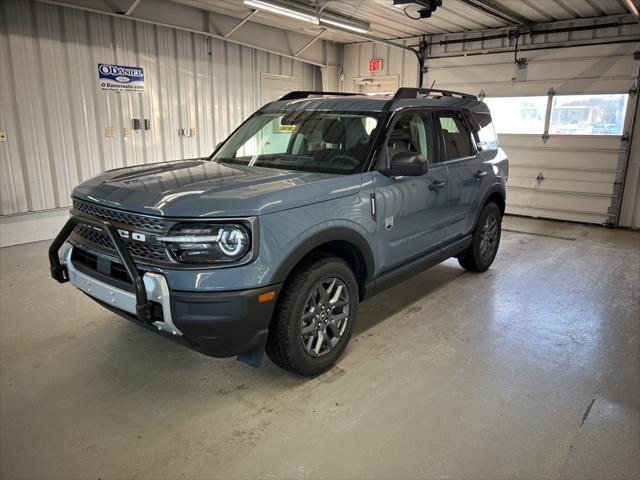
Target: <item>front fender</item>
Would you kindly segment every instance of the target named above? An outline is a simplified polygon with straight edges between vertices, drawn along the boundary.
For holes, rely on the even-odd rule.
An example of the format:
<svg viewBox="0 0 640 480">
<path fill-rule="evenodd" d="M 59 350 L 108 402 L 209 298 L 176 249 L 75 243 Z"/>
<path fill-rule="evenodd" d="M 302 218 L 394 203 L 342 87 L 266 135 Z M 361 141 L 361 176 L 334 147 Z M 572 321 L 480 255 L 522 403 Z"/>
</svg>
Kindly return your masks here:
<svg viewBox="0 0 640 480">
<path fill-rule="evenodd" d="M 284 282 L 289 274 L 297 264 L 305 258 L 310 252 L 324 244 L 335 241 L 343 241 L 349 243 L 359 251 L 367 272 L 366 277 L 367 283 L 371 278 L 375 269 L 374 256 L 371 247 L 362 234 L 353 229 L 346 226 L 327 226 L 319 225 L 314 228 L 316 232 L 306 237 L 295 246 L 277 268 L 273 276 L 272 283 L 280 283 Z"/>
</svg>

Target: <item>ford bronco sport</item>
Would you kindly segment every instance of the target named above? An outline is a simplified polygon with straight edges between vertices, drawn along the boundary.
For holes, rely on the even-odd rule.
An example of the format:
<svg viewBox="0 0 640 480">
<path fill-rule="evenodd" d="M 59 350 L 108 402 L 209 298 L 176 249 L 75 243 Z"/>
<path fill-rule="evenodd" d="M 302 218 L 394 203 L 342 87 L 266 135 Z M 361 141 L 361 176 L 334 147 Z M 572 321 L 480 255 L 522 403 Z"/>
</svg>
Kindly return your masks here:
<svg viewBox="0 0 640 480">
<path fill-rule="evenodd" d="M 122 168 L 106 172 L 74 188 L 72 215 L 48 250 L 53 279 L 69 282 L 108 309 L 204 353 L 218 357 L 236 356 L 251 364 L 258 365 L 265 351 L 279 367 L 307 376 L 327 370 L 343 353 L 352 334 L 360 301 L 450 257 L 456 257 L 463 268 L 480 273 L 494 261 L 500 239 L 508 162 L 496 139 L 488 107 L 474 96 L 441 90 L 402 88 L 392 96 L 368 96 L 342 93 L 292 92 L 260 109 L 219 145 L 210 157 Z"/>
</svg>

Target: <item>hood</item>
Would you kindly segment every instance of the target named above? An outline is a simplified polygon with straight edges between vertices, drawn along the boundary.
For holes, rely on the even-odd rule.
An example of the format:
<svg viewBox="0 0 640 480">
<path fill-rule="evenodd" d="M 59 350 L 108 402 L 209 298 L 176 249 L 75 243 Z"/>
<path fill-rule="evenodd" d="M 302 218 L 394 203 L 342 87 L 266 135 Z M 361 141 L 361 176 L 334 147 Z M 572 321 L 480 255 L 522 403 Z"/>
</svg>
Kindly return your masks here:
<svg viewBox="0 0 640 480">
<path fill-rule="evenodd" d="M 74 197 L 105 206 L 134 212 L 171 217 L 227 217 L 260 215 L 340 197 L 356 194 L 361 187 L 361 175 L 340 175 L 292 171 L 216 163 L 205 159 L 193 159 L 122 168 L 106 172 L 83 183 L 73 190 Z"/>
</svg>

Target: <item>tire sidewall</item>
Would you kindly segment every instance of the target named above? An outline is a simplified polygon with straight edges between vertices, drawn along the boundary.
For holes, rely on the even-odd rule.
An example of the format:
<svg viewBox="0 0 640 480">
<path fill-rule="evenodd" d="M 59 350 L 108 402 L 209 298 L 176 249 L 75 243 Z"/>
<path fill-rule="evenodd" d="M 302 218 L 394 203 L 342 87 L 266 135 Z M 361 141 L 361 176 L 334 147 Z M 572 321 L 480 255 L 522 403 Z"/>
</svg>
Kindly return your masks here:
<svg viewBox="0 0 640 480">
<path fill-rule="evenodd" d="M 295 351 L 295 356 L 299 362 L 300 370 L 312 375 L 319 373 L 327 369 L 336 362 L 346 348 L 352 334 L 357 315 L 358 293 L 357 282 L 349 266 L 339 258 L 333 258 L 315 270 L 308 276 L 299 292 L 296 292 L 296 297 L 292 310 L 292 318 L 288 320 L 287 333 L 289 343 Z M 313 357 L 306 352 L 300 338 L 300 320 L 307 300 L 312 291 L 320 281 L 330 277 L 339 278 L 346 286 L 349 294 L 350 308 L 347 326 L 343 335 L 336 347 L 321 357 Z"/>
</svg>

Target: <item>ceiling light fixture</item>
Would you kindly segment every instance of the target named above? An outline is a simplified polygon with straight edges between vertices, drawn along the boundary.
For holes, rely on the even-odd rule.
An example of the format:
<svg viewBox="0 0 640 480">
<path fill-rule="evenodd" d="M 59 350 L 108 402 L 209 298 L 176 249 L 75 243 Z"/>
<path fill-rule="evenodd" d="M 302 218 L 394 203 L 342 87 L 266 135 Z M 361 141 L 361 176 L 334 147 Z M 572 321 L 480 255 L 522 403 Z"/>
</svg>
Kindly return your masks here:
<svg viewBox="0 0 640 480">
<path fill-rule="evenodd" d="M 349 19 L 345 19 L 338 17 L 334 15 L 322 14 L 320 18 L 320 25 L 327 25 L 354 32 L 359 33 L 370 33 L 370 24 L 362 22 L 357 22 Z"/>
<path fill-rule="evenodd" d="M 244 0 L 244 4 L 252 7 L 256 9 L 265 11 L 285 16 L 299 20 L 319 25 L 319 20 L 317 16 L 310 11 L 306 11 L 301 8 L 297 8 L 287 3 L 270 0 L 271 1 L 257 0 Z"/>
</svg>

